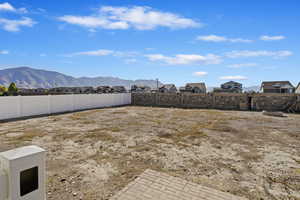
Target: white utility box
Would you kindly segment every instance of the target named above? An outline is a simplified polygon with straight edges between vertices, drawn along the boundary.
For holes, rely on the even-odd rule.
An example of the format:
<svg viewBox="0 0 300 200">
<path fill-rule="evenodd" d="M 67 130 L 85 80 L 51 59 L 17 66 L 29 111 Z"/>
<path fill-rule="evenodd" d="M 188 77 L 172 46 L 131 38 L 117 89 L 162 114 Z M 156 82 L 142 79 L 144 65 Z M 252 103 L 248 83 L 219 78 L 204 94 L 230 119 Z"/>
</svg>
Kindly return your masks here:
<svg viewBox="0 0 300 200">
<path fill-rule="evenodd" d="M 19 148 L 0 153 L 0 200 L 46 200 L 45 191 L 45 161 L 46 151 L 40 147 L 34 146 L 28 146 Z"/>
</svg>

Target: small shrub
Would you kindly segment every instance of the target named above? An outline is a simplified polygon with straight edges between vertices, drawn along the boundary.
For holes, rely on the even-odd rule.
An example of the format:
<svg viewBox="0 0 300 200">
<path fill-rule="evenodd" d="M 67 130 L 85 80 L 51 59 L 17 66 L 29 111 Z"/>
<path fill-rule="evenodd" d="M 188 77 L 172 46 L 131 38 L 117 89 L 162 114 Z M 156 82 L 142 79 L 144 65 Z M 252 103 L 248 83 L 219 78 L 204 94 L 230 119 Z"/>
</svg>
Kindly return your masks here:
<svg viewBox="0 0 300 200">
<path fill-rule="evenodd" d="M 4 86 L 0 86 L 0 96 L 5 96 L 7 93 L 7 88 Z"/>
<path fill-rule="evenodd" d="M 18 89 L 15 83 L 12 82 L 9 86 L 8 89 L 8 94 L 11 95 L 17 95 Z"/>
</svg>

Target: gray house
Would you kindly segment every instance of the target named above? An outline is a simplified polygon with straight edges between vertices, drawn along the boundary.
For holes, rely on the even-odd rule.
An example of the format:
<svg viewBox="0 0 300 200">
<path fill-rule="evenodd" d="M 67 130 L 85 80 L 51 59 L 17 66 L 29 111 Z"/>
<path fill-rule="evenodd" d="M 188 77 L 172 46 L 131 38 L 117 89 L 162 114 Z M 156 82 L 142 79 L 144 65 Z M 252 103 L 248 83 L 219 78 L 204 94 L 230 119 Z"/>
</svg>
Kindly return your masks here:
<svg viewBox="0 0 300 200">
<path fill-rule="evenodd" d="M 126 88 L 123 86 L 113 86 L 112 89 L 113 93 L 126 93 Z"/>
<path fill-rule="evenodd" d="M 140 93 L 151 92 L 151 88 L 148 86 L 144 86 L 132 85 L 131 88 L 131 92 L 134 93 Z"/>
<path fill-rule="evenodd" d="M 98 86 L 96 89 L 96 93 L 111 93 L 112 92 L 112 88 L 109 86 Z"/>
<path fill-rule="evenodd" d="M 18 90 L 18 94 L 21 95 L 46 95 L 48 94 L 48 89 L 42 88 L 36 88 L 32 89 L 24 88 L 19 88 Z"/>
<path fill-rule="evenodd" d="M 185 93 L 206 93 L 206 87 L 205 83 L 187 83 L 185 87 L 180 87 L 180 92 Z"/>
<path fill-rule="evenodd" d="M 173 84 L 166 84 L 162 86 L 161 86 L 158 91 L 162 93 L 176 93 L 177 91 L 177 89 L 175 85 Z"/>
<path fill-rule="evenodd" d="M 49 93 L 52 94 L 87 94 L 94 93 L 94 88 L 92 87 L 55 87 L 57 88 L 53 88 L 49 89 Z"/>
<path fill-rule="evenodd" d="M 234 81 L 231 81 L 227 82 L 223 84 L 221 84 L 221 91 L 224 92 L 240 93 L 242 93 L 242 84 Z"/>
<path fill-rule="evenodd" d="M 288 81 L 271 81 L 267 82 L 262 82 L 260 91 L 263 93 L 294 93 L 295 89 L 293 85 Z"/>
</svg>

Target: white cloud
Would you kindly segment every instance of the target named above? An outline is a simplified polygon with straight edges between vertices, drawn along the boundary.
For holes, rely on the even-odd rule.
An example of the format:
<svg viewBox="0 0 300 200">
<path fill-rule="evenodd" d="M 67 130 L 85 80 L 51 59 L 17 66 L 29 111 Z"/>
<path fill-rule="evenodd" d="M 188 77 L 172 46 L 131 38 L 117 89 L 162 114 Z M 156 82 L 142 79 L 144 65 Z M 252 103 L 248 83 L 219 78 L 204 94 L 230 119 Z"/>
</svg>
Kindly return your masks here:
<svg viewBox="0 0 300 200">
<path fill-rule="evenodd" d="M 240 64 L 233 64 L 228 66 L 231 68 L 238 68 L 249 67 L 253 67 L 259 65 L 256 63 L 242 63 Z"/>
<path fill-rule="evenodd" d="M 78 56 L 82 55 L 93 56 L 105 56 L 110 55 L 114 53 L 115 52 L 111 50 L 101 49 L 100 50 L 90 51 L 79 52 L 66 55 L 68 57 Z"/>
<path fill-rule="evenodd" d="M 290 51 L 285 50 L 283 51 L 251 51 L 245 50 L 243 51 L 232 51 L 225 54 L 227 57 L 231 58 L 248 57 L 254 57 L 267 56 L 275 58 L 280 58 L 290 56 L 294 54 Z"/>
<path fill-rule="evenodd" d="M 195 39 L 209 42 L 224 42 L 241 43 L 248 43 L 253 42 L 252 40 L 239 38 L 229 38 L 221 36 L 213 35 L 208 35 L 204 36 L 199 36 Z"/>
<path fill-rule="evenodd" d="M 0 11 L 14 12 L 21 13 L 28 13 L 28 10 L 25 8 L 18 8 L 18 9 L 14 7 L 10 4 L 7 2 L 1 4 L 0 2 Z"/>
<path fill-rule="evenodd" d="M 134 57 L 138 55 L 140 53 L 133 51 L 119 51 L 103 49 L 98 49 L 100 50 L 91 51 L 87 51 L 77 52 L 65 55 L 66 57 L 83 56 L 109 56 L 109 55 L 117 57 Z"/>
<path fill-rule="evenodd" d="M 43 53 L 39 55 L 41 56 L 39 57 L 46 57 L 48 55 Z"/>
<path fill-rule="evenodd" d="M 5 50 L 0 50 L 0 55 L 3 54 L 1 55 L 5 55 L 9 54 L 9 51 Z"/>
<path fill-rule="evenodd" d="M 285 39 L 285 36 L 271 36 L 263 35 L 265 36 L 262 36 L 261 35 L 260 40 L 268 41 L 272 41 L 281 40 Z"/>
<path fill-rule="evenodd" d="M 29 12 L 28 11 L 26 8 L 19 8 L 17 11 L 17 12 L 25 14 Z"/>
<path fill-rule="evenodd" d="M 8 11 L 15 12 L 16 10 L 12 5 L 7 2 L 1 4 L 0 2 L 0 11 Z"/>
<path fill-rule="evenodd" d="M 201 72 L 194 72 L 193 74 L 196 76 L 201 76 L 199 77 L 207 75 L 209 73 L 205 72 L 199 71 Z"/>
<path fill-rule="evenodd" d="M 238 75 L 234 76 L 225 76 L 219 77 L 219 79 L 224 80 L 247 80 L 248 78 L 244 76 Z"/>
<path fill-rule="evenodd" d="M 140 54 L 138 53 L 140 52 L 132 51 L 114 51 L 113 55 L 119 57 L 134 57 Z"/>
<path fill-rule="evenodd" d="M 198 27 L 203 25 L 191 19 L 182 17 L 176 14 L 165 12 L 156 11 L 150 7 L 143 7 L 139 6 L 129 7 L 120 7 L 104 6 L 99 9 L 99 13 L 95 15 L 91 16 L 81 16 L 67 15 L 57 18 L 60 20 L 68 23 L 85 27 L 90 28 L 116 29 L 126 29 L 133 28 L 139 30 L 149 30 L 154 29 L 158 27 L 166 27 L 174 29 L 194 27 Z"/>
<path fill-rule="evenodd" d="M 219 56 L 212 54 L 203 55 L 191 54 L 179 54 L 173 57 L 165 56 L 161 54 L 151 54 L 149 55 L 144 55 L 151 61 L 158 61 L 162 62 L 166 64 L 175 65 L 180 65 L 199 64 L 218 64 L 222 61 Z"/>
<path fill-rule="evenodd" d="M 116 22 L 112 22 L 106 19 L 101 17 L 85 16 L 77 16 L 65 15 L 67 16 L 60 17 L 59 20 L 72 24 L 81 26 L 89 28 L 95 28 L 114 29 L 128 29 L 129 27 L 129 25 L 125 22 L 120 21 Z"/>
<path fill-rule="evenodd" d="M 1 27 L 5 30 L 11 32 L 16 32 L 20 31 L 20 27 L 31 27 L 37 23 L 30 18 L 26 17 L 22 17 L 21 19 L 17 20 L 13 20 L 2 18 L 0 18 L 0 27 Z"/>
<path fill-rule="evenodd" d="M 199 36 L 198 35 L 197 40 L 209 41 L 214 42 L 222 42 L 226 41 L 226 38 L 224 37 L 213 35 L 209 35 L 207 36 Z"/>
</svg>

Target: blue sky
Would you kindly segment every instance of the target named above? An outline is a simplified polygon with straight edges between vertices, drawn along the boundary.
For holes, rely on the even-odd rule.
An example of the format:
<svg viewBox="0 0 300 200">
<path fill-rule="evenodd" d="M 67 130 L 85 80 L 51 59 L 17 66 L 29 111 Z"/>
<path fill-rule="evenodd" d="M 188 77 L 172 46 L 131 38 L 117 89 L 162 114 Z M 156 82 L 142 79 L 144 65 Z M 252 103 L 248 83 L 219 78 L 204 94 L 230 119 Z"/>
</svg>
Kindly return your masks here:
<svg viewBox="0 0 300 200">
<path fill-rule="evenodd" d="M 300 0 L 228 0 L 224 1 L 216 0 L 203 1 L 197 0 L 130 0 L 53 0 L 49 1 L 33 0 L 0 0 L 0 69 L 11 67 L 27 66 L 49 70 L 53 70 L 77 77 L 86 76 L 112 76 L 127 79 L 153 79 L 158 78 L 165 83 L 175 83 L 178 87 L 188 82 L 197 82 L 204 81 L 209 86 L 216 86 L 228 80 L 236 80 L 247 86 L 258 85 L 264 80 L 289 80 L 296 84 L 300 81 L 299 74 L 300 27 Z"/>
</svg>

